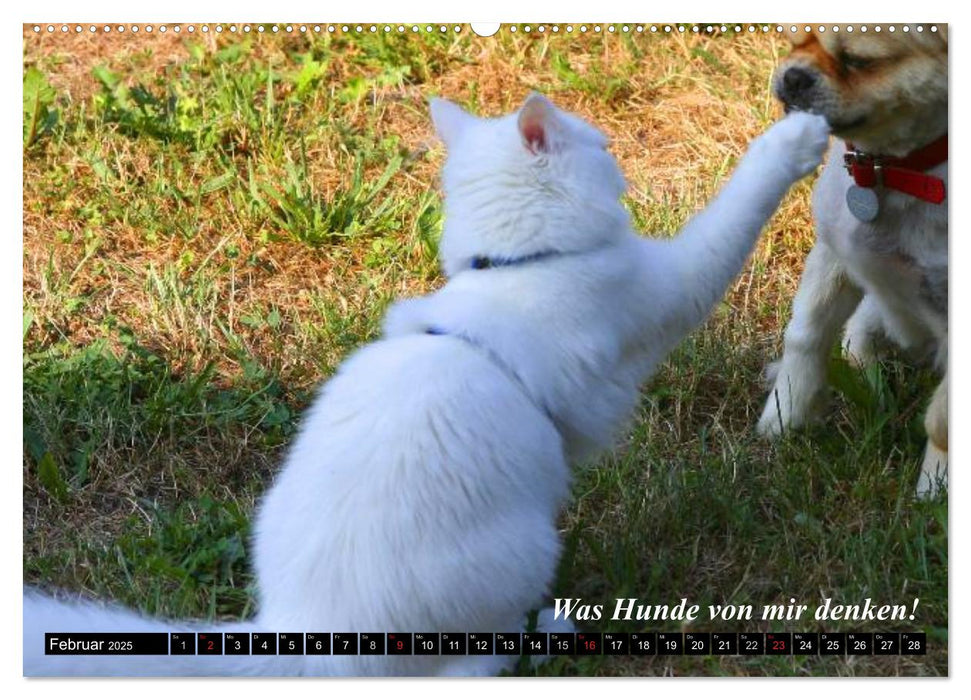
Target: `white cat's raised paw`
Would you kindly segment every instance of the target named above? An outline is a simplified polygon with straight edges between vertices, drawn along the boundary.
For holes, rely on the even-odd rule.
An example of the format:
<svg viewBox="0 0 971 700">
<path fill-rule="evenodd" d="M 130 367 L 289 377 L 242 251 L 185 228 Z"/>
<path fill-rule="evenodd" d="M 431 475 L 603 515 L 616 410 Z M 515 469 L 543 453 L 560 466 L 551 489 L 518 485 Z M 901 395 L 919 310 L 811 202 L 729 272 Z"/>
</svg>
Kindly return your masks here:
<svg viewBox="0 0 971 700">
<path fill-rule="evenodd" d="M 779 157 L 792 167 L 794 174 L 800 178 L 812 172 L 821 164 L 829 142 L 830 128 L 824 117 L 804 112 L 792 112 L 772 126 L 765 134 L 767 140 L 775 147 L 780 149 Z"/>
</svg>

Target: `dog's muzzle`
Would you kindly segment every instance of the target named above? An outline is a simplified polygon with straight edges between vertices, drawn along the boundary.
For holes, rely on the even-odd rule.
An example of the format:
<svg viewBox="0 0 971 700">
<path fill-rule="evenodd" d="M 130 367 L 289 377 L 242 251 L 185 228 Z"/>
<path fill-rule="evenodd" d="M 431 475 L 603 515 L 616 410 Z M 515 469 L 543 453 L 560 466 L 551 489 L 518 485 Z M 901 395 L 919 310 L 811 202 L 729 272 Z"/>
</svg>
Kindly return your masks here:
<svg viewBox="0 0 971 700">
<path fill-rule="evenodd" d="M 776 84 L 776 95 L 783 103 L 787 112 L 793 109 L 802 110 L 808 110 L 811 106 L 818 80 L 815 73 L 800 66 L 792 66 L 785 70 Z"/>
</svg>

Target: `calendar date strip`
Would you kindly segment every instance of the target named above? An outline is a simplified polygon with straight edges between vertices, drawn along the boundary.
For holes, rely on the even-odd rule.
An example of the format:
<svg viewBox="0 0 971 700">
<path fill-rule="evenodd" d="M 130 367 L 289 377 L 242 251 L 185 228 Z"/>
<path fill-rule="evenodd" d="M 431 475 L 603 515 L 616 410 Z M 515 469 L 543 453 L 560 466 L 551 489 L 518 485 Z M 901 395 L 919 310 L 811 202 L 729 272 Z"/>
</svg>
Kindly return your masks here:
<svg viewBox="0 0 971 700">
<path fill-rule="evenodd" d="M 602 655 L 643 656 L 713 656 L 790 655 L 795 656 L 926 655 L 926 632 L 847 632 L 825 633 L 809 632 L 697 633 L 693 632 L 457 633 L 313 633 L 241 632 L 79 633 L 45 633 L 45 654 L 54 655 L 447 655 L 579 656 Z"/>
</svg>

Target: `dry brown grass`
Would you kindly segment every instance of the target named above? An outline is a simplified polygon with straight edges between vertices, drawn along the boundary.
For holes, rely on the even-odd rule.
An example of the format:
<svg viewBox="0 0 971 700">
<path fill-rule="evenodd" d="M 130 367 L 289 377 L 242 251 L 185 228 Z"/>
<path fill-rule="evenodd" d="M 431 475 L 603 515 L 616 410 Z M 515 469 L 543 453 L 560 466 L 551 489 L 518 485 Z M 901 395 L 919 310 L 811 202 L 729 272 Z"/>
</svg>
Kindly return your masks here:
<svg viewBox="0 0 971 700">
<path fill-rule="evenodd" d="M 629 179 L 631 201 L 649 211 L 659 205 L 674 212 L 677 219 L 664 221 L 669 232 L 692 210 L 701 207 L 746 145 L 778 113 L 766 90 L 770 73 L 784 45 L 780 38 L 758 35 L 728 39 L 688 36 L 638 36 L 637 48 L 645 57 L 636 59 L 629 43 L 616 36 L 480 39 L 461 41 L 447 52 L 454 66 L 419 86 L 378 88 L 367 107 L 356 106 L 345 114 L 350 127 L 373 131 L 374 137 L 399 136 L 403 148 L 418 156 L 413 168 L 395 183 L 396 193 L 410 199 L 433 186 L 442 153 L 432 134 L 423 102 L 436 93 L 464 102 L 473 97 L 485 115 L 510 111 L 530 89 L 553 89 L 556 103 L 595 122 L 611 136 L 612 148 Z M 32 186 L 48 163 L 25 157 L 25 295 L 43 320 L 36 328 L 52 327 L 81 345 L 102 334 L 99 322 L 110 315 L 183 362 L 196 365 L 205 353 L 191 327 L 205 325 L 209 316 L 232 320 L 270 302 L 292 313 L 308 310 L 305 290 L 333 288 L 336 274 L 344 279 L 361 271 L 361 249 L 319 251 L 284 241 L 266 246 L 259 234 L 277 234 L 272 225 L 249 231 L 225 212 L 203 212 L 193 238 L 146 239 L 138 229 L 114 223 L 106 232 L 98 256 L 106 265 L 84 264 L 60 293 L 87 298 L 84 317 L 58 315 L 59 299 L 42 290 L 42 270 L 50 264 L 56 273 L 69 275 L 86 256 L 83 247 L 56 245 L 56 234 L 68 230 L 77 240 L 83 228 L 76 209 L 99 194 L 82 186 L 68 200 L 55 203 Z M 90 71 L 101 65 L 147 84 L 166 84 L 189 57 L 184 44 L 199 41 L 210 54 L 239 37 L 117 34 L 34 34 L 25 27 L 25 65 L 40 65 L 69 103 L 88 101 L 101 87 Z M 145 285 L 145 271 L 187 258 L 204 262 L 229 239 L 239 250 L 239 259 L 257 255 L 262 262 L 234 280 L 218 280 L 214 305 L 179 319 L 144 326 L 160 314 Z M 796 276 L 783 270 L 800 264 L 809 235 L 808 214 L 802 197 L 788 200 L 774 220 L 756 259 L 780 270 L 780 276 L 743 277 L 732 302 L 741 305 L 754 296 L 773 306 L 775 296 L 790 297 Z M 157 145 L 113 137 L 95 143 L 98 157 L 118 168 L 121 188 L 151 185 L 159 155 Z M 326 133 L 308 148 L 309 185 L 325 196 L 347 181 L 346 160 L 335 140 Z M 563 86 L 549 62 L 553 50 L 568 56 L 578 77 L 622 67 L 620 97 L 604 104 L 597 93 Z M 282 66 L 293 63 L 286 53 L 304 46 L 305 38 L 254 35 L 251 62 Z M 59 157 L 71 177 L 95 190 L 104 186 L 90 176 L 90 155 L 68 150 Z M 344 56 L 333 56 L 329 83 L 337 86 L 363 71 Z M 271 352 L 258 334 L 235 323 L 232 328 L 258 356 Z M 395 293 L 417 293 L 429 289 L 421 278 L 401 281 Z M 282 163 L 265 162 L 271 181 L 282 176 Z M 202 163 L 186 184 L 211 174 Z M 30 205 L 46 200 L 43 213 Z M 432 148 L 431 159 L 419 155 Z"/>
</svg>

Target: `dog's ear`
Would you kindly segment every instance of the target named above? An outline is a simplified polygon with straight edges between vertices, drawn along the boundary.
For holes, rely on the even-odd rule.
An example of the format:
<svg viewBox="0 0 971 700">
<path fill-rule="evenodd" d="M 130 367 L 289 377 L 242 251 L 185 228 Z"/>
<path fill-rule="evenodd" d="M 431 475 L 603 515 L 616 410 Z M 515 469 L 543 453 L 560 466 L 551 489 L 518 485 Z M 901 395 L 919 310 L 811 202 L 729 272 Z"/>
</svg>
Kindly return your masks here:
<svg viewBox="0 0 971 700">
<path fill-rule="evenodd" d="M 529 95 L 521 107 L 518 117 L 518 127 L 524 145 L 531 154 L 549 153 L 555 151 L 563 137 L 563 130 L 556 107 L 543 95 L 534 92 Z"/>
<path fill-rule="evenodd" d="M 440 98 L 432 98 L 429 105 L 432 119 L 436 132 L 449 149 L 455 144 L 460 136 L 476 118 L 454 103 L 448 100 Z"/>
</svg>

